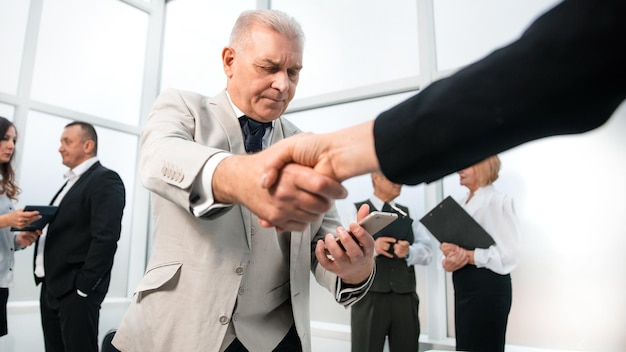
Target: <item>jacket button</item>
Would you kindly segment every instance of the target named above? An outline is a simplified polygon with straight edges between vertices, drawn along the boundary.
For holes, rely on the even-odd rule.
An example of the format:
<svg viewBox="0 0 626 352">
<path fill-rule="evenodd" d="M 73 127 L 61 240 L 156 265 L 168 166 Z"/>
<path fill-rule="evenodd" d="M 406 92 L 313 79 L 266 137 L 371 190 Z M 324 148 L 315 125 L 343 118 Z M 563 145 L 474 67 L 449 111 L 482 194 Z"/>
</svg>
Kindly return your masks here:
<svg viewBox="0 0 626 352">
<path fill-rule="evenodd" d="M 224 325 L 228 324 L 229 320 L 227 316 L 220 316 L 219 319 L 220 324 Z"/>
<path fill-rule="evenodd" d="M 243 275 L 244 269 L 244 267 L 243 266 L 240 266 L 236 267 L 235 271 L 237 275 Z"/>
</svg>

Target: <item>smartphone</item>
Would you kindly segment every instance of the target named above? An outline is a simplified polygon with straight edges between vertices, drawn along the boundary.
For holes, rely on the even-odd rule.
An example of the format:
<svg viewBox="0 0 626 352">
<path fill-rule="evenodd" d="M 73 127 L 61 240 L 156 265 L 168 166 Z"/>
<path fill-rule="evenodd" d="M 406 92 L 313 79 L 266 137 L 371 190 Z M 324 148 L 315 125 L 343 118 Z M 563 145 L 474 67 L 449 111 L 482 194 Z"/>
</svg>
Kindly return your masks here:
<svg viewBox="0 0 626 352">
<path fill-rule="evenodd" d="M 395 213 L 384 212 L 378 211 L 374 211 L 369 214 L 364 218 L 357 223 L 366 230 L 372 236 L 397 219 L 399 216 Z M 355 235 L 350 232 L 349 233 L 358 244 L 359 242 Z M 345 251 L 345 249 L 341 243 L 339 239 L 337 239 L 337 242 L 341 248 Z"/>
</svg>

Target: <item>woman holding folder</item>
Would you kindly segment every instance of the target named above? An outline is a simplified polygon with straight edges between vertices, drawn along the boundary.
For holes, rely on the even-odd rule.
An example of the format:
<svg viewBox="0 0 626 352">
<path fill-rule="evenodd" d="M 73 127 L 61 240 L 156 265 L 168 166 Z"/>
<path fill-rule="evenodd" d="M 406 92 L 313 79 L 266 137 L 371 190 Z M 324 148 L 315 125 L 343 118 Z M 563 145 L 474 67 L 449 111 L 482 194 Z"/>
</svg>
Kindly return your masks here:
<svg viewBox="0 0 626 352">
<path fill-rule="evenodd" d="M 480 225 L 490 234 L 496 243 L 486 248 L 463 248 L 455 244 L 444 242 L 439 246 L 445 256 L 442 262 L 443 267 L 446 271 L 451 272 L 455 291 L 455 315 L 456 349 L 462 351 L 504 351 L 506 328 L 511 305 L 512 293 L 510 273 L 518 263 L 519 236 L 512 198 L 496 190 L 492 184 L 497 179 L 501 163 L 497 156 L 493 156 L 458 172 L 460 179 L 460 184 L 468 188 L 470 193 L 458 202 L 472 217 Z"/>
<path fill-rule="evenodd" d="M 14 254 L 16 250 L 22 249 L 32 244 L 41 232 L 24 232 L 14 233 L 9 229 L 12 227 L 21 228 L 40 218 L 39 211 L 24 212 L 23 209 L 14 210 L 13 204 L 20 190 L 15 181 L 15 175 L 12 165 L 17 135 L 15 126 L 6 118 L 0 116 L 0 243 L 0 336 L 6 335 L 8 331 L 7 322 L 7 306 L 9 289 L 13 284 L 13 276 Z"/>
</svg>

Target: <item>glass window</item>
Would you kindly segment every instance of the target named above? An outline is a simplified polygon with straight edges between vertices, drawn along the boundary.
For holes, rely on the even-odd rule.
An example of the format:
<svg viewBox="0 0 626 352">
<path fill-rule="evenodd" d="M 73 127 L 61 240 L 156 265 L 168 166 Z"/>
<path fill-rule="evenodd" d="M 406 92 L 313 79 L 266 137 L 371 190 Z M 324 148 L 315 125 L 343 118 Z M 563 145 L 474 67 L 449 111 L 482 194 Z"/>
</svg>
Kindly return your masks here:
<svg viewBox="0 0 626 352">
<path fill-rule="evenodd" d="M 15 94 L 17 90 L 19 75 L 21 64 L 23 47 L 29 7 L 29 1 L 12 0 L 14 1 L 0 1 L 0 46 L 2 54 L 0 56 L 0 92 Z"/>
<path fill-rule="evenodd" d="M 65 181 L 62 175 L 68 170 L 62 163 L 58 150 L 60 137 L 66 124 L 72 120 L 34 111 L 30 111 L 25 131 L 19 131 L 21 138 L 25 139 L 23 150 L 18 151 L 22 156 L 22 162 L 18 184 L 22 189 L 17 206 L 22 207 L 29 204 L 43 205 L 49 203 Z M 103 165 L 118 172 L 124 183 L 126 192 L 126 206 L 124 212 L 121 237 L 115 257 L 111 283 L 108 295 L 112 297 L 126 297 L 127 276 L 129 261 L 131 220 L 132 216 L 132 197 L 134 193 L 137 141 L 137 136 L 115 131 L 95 125 L 99 140 L 98 158 Z M 38 300 L 39 288 L 34 285 L 32 275 L 33 245 L 26 250 L 29 254 L 20 252 L 16 254 L 16 262 L 15 289 L 11 291 L 11 300 Z M 38 141 L 33 144 L 28 141 Z"/>
<path fill-rule="evenodd" d="M 242 11 L 255 8 L 256 1 L 252 0 L 238 1 L 223 1 L 217 6 L 213 2 L 201 0 L 178 0 L 167 3 L 161 84 L 162 89 L 171 88 L 183 89 L 198 92 L 209 96 L 213 96 L 226 87 L 226 77 L 224 73 L 221 58 L 222 49 L 228 45 L 231 30 L 237 18 Z"/>
<path fill-rule="evenodd" d="M 417 15 L 416 1 L 394 0 L 381 1 L 365 0 L 302 0 L 298 1 L 284 0 L 275 0 L 271 2 L 273 8 L 284 11 L 295 17 L 302 25 L 306 38 L 304 53 L 304 64 L 296 98 L 300 98 L 324 94 L 419 75 Z"/>
<path fill-rule="evenodd" d="M 44 2 L 35 62 L 32 91 L 32 99 L 131 125 L 138 125 L 140 120 L 140 106 L 147 33 L 148 15 L 120 1 L 113 0 L 84 1 L 80 0 L 59 0 Z"/>
<path fill-rule="evenodd" d="M 12 121 L 13 121 L 14 111 L 15 113 L 15 108 L 14 106 L 0 103 L 0 116 L 4 117 Z"/>
<path fill-rule="evenodd" d="M 509 1 L 489 0 L 466 1 L 462 0 L 433 0 L 435 29 L 437 65 L 439 71 L 451 69 L 466 65 L 483 57 L 495 49 L 508 43 L 517 38 L 530 24 L 539 15 L 556 4 L 560 0 L 513 0 Z"/>
</svg>

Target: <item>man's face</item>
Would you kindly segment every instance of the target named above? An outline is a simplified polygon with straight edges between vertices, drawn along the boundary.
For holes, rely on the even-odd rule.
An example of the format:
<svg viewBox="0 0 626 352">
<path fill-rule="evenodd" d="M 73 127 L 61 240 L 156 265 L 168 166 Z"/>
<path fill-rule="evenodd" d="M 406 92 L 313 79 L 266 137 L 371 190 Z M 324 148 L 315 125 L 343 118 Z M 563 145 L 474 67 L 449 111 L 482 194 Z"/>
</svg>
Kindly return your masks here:
<svg viewBox="0 0 626 352">
<path fill-rule="evenodd" d="M 402 185 L 394 183 L 387 179 L 384 175 L 380 174 L 376 174 L 373 176 L 375 191 L 375 195 L 380 199 L 386 202 L 389 202 L 399 196 L 401 191 Z"/>
<path fill-rule="evenodd" d="M 298 41 L 285 37 L 270 29 L 259 26 L 254 26 L 249 43 L 237 52 L 232 48 L 228 47 L 224 49 L 222 54 L 224 69 L 228 78 L 227 85 L 227 90 L 234 104 L 248 116 L 258 121 L 269 122 L 281 116 L 294 96 L 299 77 L 299 73 L 302 67 L 302 49 Z"/>
<path fill-rule="evenodd" d="M 3 137 L 0 141 L 0 163 L 6 163 L 10 162 L 12 157 L 15 150 L 15 147 L 17 135 L 15 127 L 10 126 Z"/>
<path fill-rule="evenodd" d="M 82 127 L 74 125 L 65 128 L 61 137 L 61 144 L 58 151 L 61 155 L 63 164 L 71 169 L 77 166 L 92 156 L 88 155 L 92 148 L 92 141 L 83 141 Z"/>
</svg>

